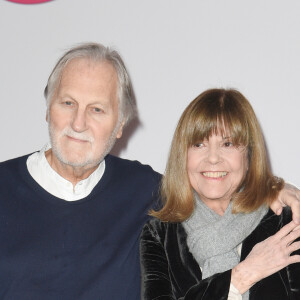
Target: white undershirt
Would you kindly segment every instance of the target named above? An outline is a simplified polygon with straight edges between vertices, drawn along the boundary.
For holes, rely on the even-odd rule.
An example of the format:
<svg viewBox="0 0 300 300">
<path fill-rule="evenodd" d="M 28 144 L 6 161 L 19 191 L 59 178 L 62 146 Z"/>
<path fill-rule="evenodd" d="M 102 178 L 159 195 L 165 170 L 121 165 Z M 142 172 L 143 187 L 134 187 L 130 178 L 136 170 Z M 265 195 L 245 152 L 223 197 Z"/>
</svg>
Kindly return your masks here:
<svg viewBox="0 0 300 300">
<path fill-rule="evenodd" d="M 50 144 L 46 144 L 39 152 L 36 152 L 29 156 L 27 160 L 27 167 L 30 174 L 37 183 L 49 193 L 59 198 L 63 199 L 67 201 L 74 201 L 82 199 L 88 196 L 96 185 L 99 182 L 103 175 L 105 170 L 105 159 L 101 162 L 96 170 L 87 178 L 78 182 L 74 188 L 72 183 L 67 180 L 58 174 L 49 164 L 45 156 L 45 151 L 51 148 Z"/>
<path fill-rule="evenodd" d="M 242 296 L 232 283 L 230 284 L 230 288 L 228 296 L 228 298 L 226 299 L 231 300 L 242 300 Z"/>
<path fill-rule="evenodd" d="M 242 300 L 242 296 L 233 284 L 232 283 L 230 284 L 230 288 L 228 296 L 228 298 L 226 299 L 231 300 Z M 241 256 L 241 252 L 242 244 L 239 244 L 237 247 L 237 251 L 239 255 L 240 256 Z"/>
</svg>

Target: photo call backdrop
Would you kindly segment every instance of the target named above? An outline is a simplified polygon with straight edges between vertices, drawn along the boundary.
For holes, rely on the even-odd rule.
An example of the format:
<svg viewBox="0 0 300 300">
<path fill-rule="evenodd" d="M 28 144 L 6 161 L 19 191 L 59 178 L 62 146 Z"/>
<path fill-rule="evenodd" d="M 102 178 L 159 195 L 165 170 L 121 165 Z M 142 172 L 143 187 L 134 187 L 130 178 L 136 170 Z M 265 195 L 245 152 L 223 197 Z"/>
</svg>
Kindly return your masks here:
<svg viewBox="0 0 300 300">
<path fill-rule="evenodd" d="M 300 187 L 299 157 L 300 153 L 299 122 L 300 108 L 300 0 L 294 0 L 155 0 L 51 0 L 45 1 L 23 0 L 16 1 L 0 0 L 1 53 L 0 58 L 1 98 L 0 121 L 1 139 L 0 162 L 9 159 L 39 150 L 48 140 L 45 103 L 43 92 L 48 77 L 59 56 L 68 48 L 78 43 L 92 41 L 113 47 L 120 52 L 129 70 L 133 83 L 140 117 L 126 129 L 122 138 L 113 149 L 113 153 L 121 157 L 140 161 L 151 166 L 159 172 L 164 172 L 170 144 L 177 121 L 187 104 L 205 89 L 216 87 L 232 87 L 241 91 L 250 101 L 258 117 L 264 133 L 274 174 Z"/>
</svg>

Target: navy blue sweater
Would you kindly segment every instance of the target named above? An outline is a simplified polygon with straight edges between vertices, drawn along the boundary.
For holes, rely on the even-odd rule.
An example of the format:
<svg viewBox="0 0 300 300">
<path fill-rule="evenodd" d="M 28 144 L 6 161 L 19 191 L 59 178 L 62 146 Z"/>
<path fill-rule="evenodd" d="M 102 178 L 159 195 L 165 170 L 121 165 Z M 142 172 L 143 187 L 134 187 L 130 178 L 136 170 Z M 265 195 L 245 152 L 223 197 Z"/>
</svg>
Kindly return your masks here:
<svg viewBox="0 0 300 300">
<path fill-rule="evenodd" d="M 26 165 L 27 156 L 0 163 L 0 299 L 36 300 L 73 300 L 78 299 L 131 300 L 140 299 L 140 276 L 138 252 L 139 237 L 142 227 L 147 220 L 147 212 L 157 198 L 158 185 L 161 177 L 148 166 L 107 155 L 106 160 L 106 170 L 101 180 L 86 198 L 72 202 L 65 201 L 49 194 L 36 183 L 28 172 Z"/>
</svg>

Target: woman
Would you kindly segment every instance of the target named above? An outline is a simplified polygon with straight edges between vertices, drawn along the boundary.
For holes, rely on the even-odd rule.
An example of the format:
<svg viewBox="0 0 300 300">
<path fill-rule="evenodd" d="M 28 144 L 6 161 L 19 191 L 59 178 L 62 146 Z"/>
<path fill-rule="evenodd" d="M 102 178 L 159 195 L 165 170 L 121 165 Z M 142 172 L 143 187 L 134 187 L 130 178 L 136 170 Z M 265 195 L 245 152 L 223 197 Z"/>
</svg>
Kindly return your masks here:
<svg viewBox="0 0 300 300">
<path fill-rule="evenodd" d="M 242 94 L 235 90 L 212 89 L 204 92 L 188 106 L 181 117 L 175 132 L 161 190 L 164 205 L 161 210 L 150 212 L 154 218 L 145 225 L 141 237 L 142 299 L 205 299 L 209 300 L 232 299 L 273 299 L 300 299 L 300 241 L 294 241 L 300 237 L 300 230 L 292 220 L 290 210 L 285 208 L 279 217 L 267 208 L 278 195 L 283 186 L 283 180 L 273 176 L 269 167 L 262 133 L 252 107 Z"/>
</svg>

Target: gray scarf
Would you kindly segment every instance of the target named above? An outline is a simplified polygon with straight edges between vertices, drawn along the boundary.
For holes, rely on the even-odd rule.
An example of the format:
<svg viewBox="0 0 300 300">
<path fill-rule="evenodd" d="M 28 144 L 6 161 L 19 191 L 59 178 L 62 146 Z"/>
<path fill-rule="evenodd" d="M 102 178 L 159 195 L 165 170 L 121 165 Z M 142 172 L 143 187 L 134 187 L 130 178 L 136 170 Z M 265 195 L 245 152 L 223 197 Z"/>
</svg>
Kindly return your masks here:
<svg viewBox="0 0 300 300">
<path fill-rule="evenodd" d="M 184 228 L 187 233 L 187 244 L 190 251 L 198 263 L 202 270 L 202 278 L 204 279 L 216 273 L 222 272 L 231 269 L 239 263 L 240 257 L 237 251 L 237 246 L 242 243 L 245 238 L 255 229 L 267 211 L 266 207 L 262 206 L 257 210 L 251 213 L 246 214 L 244 213 L 232 214 L 232 203 L 230 203 L 222 217 L 209 208 L 201 201 L 195 192 L 195 206 L 194 211 L 190 218 L 186 220 L 182 223 Z M 243 296 L 243 300 L 248 298 L 249 293 L 247 291 Z"/>
</svg>

